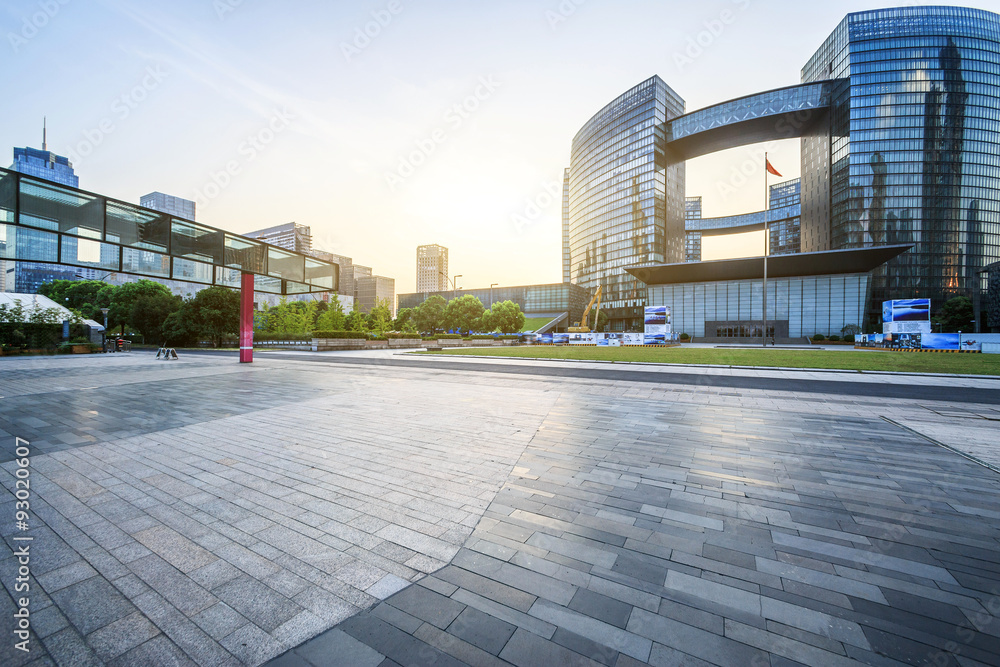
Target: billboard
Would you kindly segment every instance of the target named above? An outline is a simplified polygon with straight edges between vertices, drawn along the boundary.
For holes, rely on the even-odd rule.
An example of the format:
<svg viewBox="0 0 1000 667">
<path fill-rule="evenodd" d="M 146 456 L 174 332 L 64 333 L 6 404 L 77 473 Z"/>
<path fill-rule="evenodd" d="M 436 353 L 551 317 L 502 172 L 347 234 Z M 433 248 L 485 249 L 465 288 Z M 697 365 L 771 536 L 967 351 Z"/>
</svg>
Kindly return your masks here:
<svg viewBox="0 0 1000 667">
<path fill-rule="evenodd" d="M 644 344 L 663 344 L 671 330 L 671 311 L 669 307 L 663 306 L 645 306 L 644 331 Z"/>
<path fill-rule="evenodd" d="M 883 334 L 899 333 L 920 334 L 929 334 L 931 327 L 930 319 L 931 315 L 931 299 L 903 299 L 883 302 Z"/>
<path fill-rule="evenodd" d="M 666 325 L 670 323 L 670 310 L 665 306 L 650 306 L 645 308 L 645 324 L 648 328 L 649 325 Z"/>
</svg>

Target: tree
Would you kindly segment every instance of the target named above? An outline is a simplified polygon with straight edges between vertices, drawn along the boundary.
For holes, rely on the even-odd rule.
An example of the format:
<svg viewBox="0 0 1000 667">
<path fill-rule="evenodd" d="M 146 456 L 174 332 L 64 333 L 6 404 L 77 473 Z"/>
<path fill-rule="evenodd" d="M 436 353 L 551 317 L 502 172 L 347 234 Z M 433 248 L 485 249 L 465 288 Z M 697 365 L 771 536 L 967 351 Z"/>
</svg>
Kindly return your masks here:
<svg viewBox="0 0 1000 667">
<path fill-rule="evenodd" d="M 355 308 L 352 312 L 347 315 L 345 322 L 346 331 L 352 331 L 362 333 L 367 333 L 367 317 L 363 312 Z"/>
<path fill-rule="evenodd" d="M 335 296 L 327 305 L 326 303 L 320 304 L 328 306 L 324 309 L 320 308 L 321 311 L 317 317 L 315 326 L 316 330 L 327 331 L 335 331 L 344 330 L 346 317 L 344 312 L 343 305 Z"/>
<path fill-rule="evenodd" d="M 123 334 L 126 325 L 135 328 L 131 320 L 132 308 L 136 301 L 143 296 L 151 296 L 157 294 L 171 296 L 172 294 L 166 286 L 150 280 L 143 279 L 133 283 L 127 283 L 114 288 L 109 295 L 108 314 L 109 328 L 120 327 Z"/>
<path fill-rule="evenodd" d="M 588 325 L 592 331 L 597 332 L 603 331 L 603 330 L 607 323 L 608 317 L 605 311 L 601 310 L 592 309 L 588 317 Z"/>
<path fill-rule="evenodd" d="M 958 296 L 949 299 L 932 319 L 933 324 L 940 325 L 942 332 L 971 332 L 973 328 L 974 312 L 973 305 L 970 299 L 964 296 Z"/>
<path fill-rule="evenodd" d="M 376 303 L 368 315 L 368 324 L 370 330 L 380 335 L 392 328 L 393 320 L 391 310 L 391 305 L 388 299 L 380 299 L 376 298 Z"/>
<path fill-rule="evenodd" d="M 478 298 L 469 293 L 461 297 L 453 299 L 448 303 L 444 315 L 445 325 L 449 328 L 453 328 L 462 331 L 471 332 L 475 327 L 477 322 L 483 315 L 484 307 Z"/>
<path fill-rule="evenodd" d="M 483 314 L 480 327 L 482 331 L 496 331 L 507 334 L 520 332 L 525 322 L 525 317 L 517 303 L 508 300 L 493 304 L 491 309 Z"/>
<path fill-rule="evenodd" d="M 435 332 L 440 329 L 444 328 L 444 316 L 447 303 L 443 297 L 435 294 L 429 297 L 414 310 L 412 317 L 414 324 L 419 331 L 424 331 Z"/>
<path fill-rule="evenodd" d="M 116 288 L 101 281 L 93 280 L 54 280 L 39 287 L 38 293 L 51 299 L 60 305 L 73 310 L 79 311 L 82 317 L 103 323 L 103 315 L 100 308 L 109 306 L 112 295 Z"/>
<path fill-rule="evenodd" d="M 862 333 L 862 329 L 859 325 L 855 324 L 846 324 L 841 330 L 841 335 L 858 335 Z"/>
<path fill-rule="evenodd" d="M 240 326 L 240 294 L 236 291 L 220 286 L 213 286 L 199 291 L 191 300 L 191 307 L 193 322 L 197 329 L 200 337 L 209 338 L 217 348 L 225 340 L 238 335 Z"/>
<path fill-rule="evenodd" d="M 156 291 L 139 295 L 132 303 L 128 319 L 130 326 L 141 333 L 145 342 L 153 342 L 159 345 L 163 342 L 163 326 L 168 316 L 181 309 L 182 299 L 169 293 Z"/>
<path fill-rule="evenodd" d="M 397 315 L 393 323 L 394 330 L 399 331 L 404 331 L 407 325 L 408 324 L 412 324 L 411 320 L 413 313 L 413 309 L 407 308 L 401 308 L 397 313 Z"/>
</svg>

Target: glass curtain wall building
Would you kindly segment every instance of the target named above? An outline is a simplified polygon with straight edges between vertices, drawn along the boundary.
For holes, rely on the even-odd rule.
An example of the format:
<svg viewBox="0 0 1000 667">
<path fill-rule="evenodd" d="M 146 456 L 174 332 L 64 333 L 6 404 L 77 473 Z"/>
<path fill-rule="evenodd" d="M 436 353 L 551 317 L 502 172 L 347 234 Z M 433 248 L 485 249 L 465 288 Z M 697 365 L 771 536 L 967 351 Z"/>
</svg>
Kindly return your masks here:
<svg viewBox="0 0 1000 667">
<path fill-rule="evenodd" d="M 643 310 L 646 300 L 645 286 L 624 271 L 624 267 L 650 263 L 683 262 L 685 255 L 684 216 L 684 163 L 665 166 L 662 159 L 664 122 L 684 113 L 684 101 L 658 77 L 654 76 L 618 97 L 587 122 L 574 138 L 568 175 L 568 198 L 564 229 L 564 247 L 568 246 L 568 258 L 564 249 L 564 263 L 568 261 L 570 281 L 591 290 L 603 285 L 603 309 L 609 316 L 608 330 L 640 330 L 643 325 Z"/>
<path fill-rule="evenodd" d="M 829 132 L 802 139 L 802 251 L 853 248 L 890 244 L 912 244 L 915 248 L 875 272 L 870 317 L 881 301 L 892 298 L 931 297 L 934 309 L 954 295 L 973 296 L 980 288 L 977 273 L 1000 256 L 1000 16 L 987 11 L 955 7 L 907 7 L 849 14 L 801 71 L 803 82 L 833 79 Z"/>
</svg>

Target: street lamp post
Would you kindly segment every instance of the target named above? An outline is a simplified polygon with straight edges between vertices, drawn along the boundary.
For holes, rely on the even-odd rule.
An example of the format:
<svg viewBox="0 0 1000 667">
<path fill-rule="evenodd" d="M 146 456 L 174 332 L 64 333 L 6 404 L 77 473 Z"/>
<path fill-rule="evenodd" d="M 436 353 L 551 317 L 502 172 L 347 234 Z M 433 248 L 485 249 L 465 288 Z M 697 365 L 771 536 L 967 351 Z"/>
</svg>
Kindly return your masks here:
<svg viewBox="0 0 1000 667">
<path fill-rule="evenodd" d="M 102 350 L 105 354 L 107 352 L 106 341 L 106 334 L 108 323 L 108 318 L 109 308 L 102 308 L 100 309 L 104 316 L 104 331 L 102 331 Z"/>
</svg>

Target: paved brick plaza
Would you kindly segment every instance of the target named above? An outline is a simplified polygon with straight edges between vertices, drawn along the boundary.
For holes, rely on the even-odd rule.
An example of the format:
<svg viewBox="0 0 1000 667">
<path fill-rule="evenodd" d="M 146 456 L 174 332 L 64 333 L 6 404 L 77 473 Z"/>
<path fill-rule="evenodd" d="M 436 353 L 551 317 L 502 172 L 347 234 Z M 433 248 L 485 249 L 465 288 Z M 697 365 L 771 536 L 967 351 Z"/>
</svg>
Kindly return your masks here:
<svg viewBox="0 0 1000 667">
<path fill-rule="evenodd" d="M 193 355 L 166 364 L 138 354 L 0 360 L 3 499 L 0 512 L 3 637 L 0 664 L 147 665 L 169 664 L 382 665 L 436 664 L 775 665 L 899 664 L 972 665 L 1000 663 L 1000 474 L 922 436 L 998 465 L 993 436 L 1000 414 L 1000 381 L 774 371 L 700 370 L 697 383 L 675 369 L 640 367 L 594 377 L 552 377 L 549 363 L 523 362 L 521 374 L 462 369 L 462 360 L 430 361 L 415 368 L 329 363 L 343 357 L 263 353 L 251 367 L 224 357 Z M 16 651 L 10 628 L 17 599 L 15 537 L 31 535 L 31 653 Z M 14 435 L 30 441 L 30 530 L 15 530 Z M 938 400 L 872 397 L 864 389 L 913 382 L 933 389 Z"/>
</svg>

